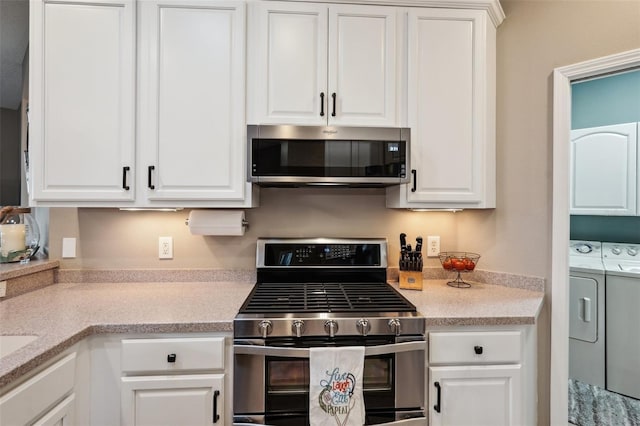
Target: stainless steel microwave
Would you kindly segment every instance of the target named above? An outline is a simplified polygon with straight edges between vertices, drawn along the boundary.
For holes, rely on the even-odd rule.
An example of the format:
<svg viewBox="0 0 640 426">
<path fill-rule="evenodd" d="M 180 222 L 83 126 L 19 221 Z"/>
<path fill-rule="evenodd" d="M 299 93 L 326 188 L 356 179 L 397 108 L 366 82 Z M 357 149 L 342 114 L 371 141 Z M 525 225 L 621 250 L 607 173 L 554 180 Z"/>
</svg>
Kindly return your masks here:
<svg viewBox="0 0 640 426">
<path fill-rule="evenodd" d="M 248 149 L 248 181 L 264 186 L 338 185 L 345 186 L 376 187 L 388 186 L 408 182 L 410 134 L 409 128 L 297 126 L 283 125 L 249 125 L 247 129 Z"/>
</svg>

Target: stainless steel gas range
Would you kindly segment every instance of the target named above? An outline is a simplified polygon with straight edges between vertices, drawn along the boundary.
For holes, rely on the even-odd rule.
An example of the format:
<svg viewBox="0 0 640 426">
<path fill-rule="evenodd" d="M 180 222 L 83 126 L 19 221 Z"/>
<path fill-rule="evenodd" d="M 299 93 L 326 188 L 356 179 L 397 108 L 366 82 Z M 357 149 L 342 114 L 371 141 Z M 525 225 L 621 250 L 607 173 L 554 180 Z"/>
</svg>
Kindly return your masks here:
<svg viewBox="0 0 640 426">
<path fill-rule="evenodd" d="M 257 282 L 234 320 L 234 425 L 255 424 L 304 426 L 308 424 L 309 396 L 309 348 L 321 346 L 365 346 L 363 389 L 367 424 L 425 424 L 425 358 L 426 350 L 424 318 L 417 313 L 415 306 L 387 283 L 387 244 L 385 239 L 259 239 L 257 246 Z"/>
</svg>

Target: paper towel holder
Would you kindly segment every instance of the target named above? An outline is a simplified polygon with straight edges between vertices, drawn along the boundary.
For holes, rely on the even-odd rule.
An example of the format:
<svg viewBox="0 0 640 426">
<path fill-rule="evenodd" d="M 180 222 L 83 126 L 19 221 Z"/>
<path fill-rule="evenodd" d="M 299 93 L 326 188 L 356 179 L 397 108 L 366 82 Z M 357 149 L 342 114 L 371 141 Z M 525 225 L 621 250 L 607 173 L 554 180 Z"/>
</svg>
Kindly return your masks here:
<svg viewBox="0 0 640 426">
<path fill-rule="evenodd" d="M 245 218 L 245 212 L 242 210 L 219 210 L 213 209 L 211 210 L 192 210 L 185 221 L 185 225 L 189 227 L 191 234 L 198 235 L 221 236 L 242 236 L 249 227 L 249 223 Z"/>
</svg>

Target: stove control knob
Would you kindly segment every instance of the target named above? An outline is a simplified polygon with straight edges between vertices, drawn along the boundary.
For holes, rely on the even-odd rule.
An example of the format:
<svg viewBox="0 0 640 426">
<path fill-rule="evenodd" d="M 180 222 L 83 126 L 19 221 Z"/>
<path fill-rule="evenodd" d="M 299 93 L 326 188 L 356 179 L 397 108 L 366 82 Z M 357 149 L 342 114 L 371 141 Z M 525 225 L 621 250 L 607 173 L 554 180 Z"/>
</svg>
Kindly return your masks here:
<svg viewBox="0 0 640 426">
<path fill-rule="evenodd" d="M 638 250 L 637 249 L 633 247 L 629 247 L 628 249 L 627 247 L 627 254 L 630 256 L 636 256 L 638 254 Z"/>
<path fill-rule="evenodd" d="M 273 326 L 271 321 L 267 320 L 264 320 L 259 323 L 258 328 L 260 330 L 263 339 L 266 339 L 268 335 L 272 332 Z"/>
<path fill-rule="evenodd" d="M 332 320 L 329 320 L 325 322 L 324 327 L 325 331 L 329 334 L 329 336 L 333 338 L 338 330 L 338 325 L 336 321 Z"/>
<path fill-rule="evenodd" d="M 399 319 L 390 319 L 388 322 L 388 326 L 391 331 L 397 336 L 399 336 L 401 332 L 401 324 Z"/>
<path fill-rule="evenodd" d="M 369 331 L 371 330 L 371 326 L 370 322 L 366 319 L 360 319 L 356 322 L 356 326 L 359 332 L 362 336 L 367 336 Z"/>
<path fill-rule="evenodd" d="M 304 322 L 301 320 L 295 320 L 292 324 L 292 332 L 294 333 L 295 337 L 299 338 L 301 337 L 303 333 L 305 328 L 304 326 Z"/>
<path fill-rule="evenodd" d="M 611 252 L 615 255 L 619 255 L 621 254 L 621 250 L 620 248 L 616 246 L 611 249 Z"/>
</svg>

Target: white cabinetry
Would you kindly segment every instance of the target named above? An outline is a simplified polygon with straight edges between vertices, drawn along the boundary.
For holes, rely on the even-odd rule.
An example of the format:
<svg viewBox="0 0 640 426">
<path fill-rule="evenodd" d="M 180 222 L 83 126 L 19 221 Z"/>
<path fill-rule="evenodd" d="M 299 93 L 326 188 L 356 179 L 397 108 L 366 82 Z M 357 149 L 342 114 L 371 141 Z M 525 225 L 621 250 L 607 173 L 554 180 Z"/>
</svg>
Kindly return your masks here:
<svg viewBox="0 0 640 426">
<path fill-rule="evenodd" d="M 228 424 L 231 414 L 229 408 L 225 406 L 225 382 L 230 380 L 229 374 L 225 373 L 225 360 L 228 347 L 225 343 L 225 337 L 214 337 L 129 338 L 121 340 L 120 421 L 123 426 L 190 424 L 188 425 L 221 425 Z M 113 406 L 102 406 L 95 414 L 101 411 L 113 411 Z M 113 392 L 118 387 L 112 387 Z"/>
<path fill-rule="evenodd" d="M 135 6 L 132 0 L 99 0 L 90 2 L 74 0 L 49 1 L 39 0 L 30 2 L 30 86 L 29 121 L 30 165 L 32 185 L 30 196 L 37 202 L 58 201 L 133 201 L 135 194 L 132 178 L 134 170 L 135 52 Z"/>
<path fill-rule="evenodd" d="M 23 425 L 30 424 L 42 426 L 56 425 L 67 426 L 74 425 L 75 411 L 74 402 L 75 398 L 74 389 L 76 377 L 76 352 L 72 352 L 42 368 L 31 377 L 16 387 L 0 396 L 0 425 Z"/>
<path fill-rule="evenodd" d="M 411 157 L 412 179 L 410 183 L 387 189 L 387 207 L 448 209 L 453 208 L 494 208 L 495 203 L 495 69 L 496 29 L 487 12 L 482 10 L 416 8 L 408 11 L 408 124 L 411 129 Z"/>
<path fill-rule="evenodd" d="M 511 330 L 498 330 L 484 331 L 479 329 L 467 330 L 461 326 L 452 331 L 443 330 L 429 333 L 429 408 L 431 425 L 464 426 L 535 425 L 536 414 L 535 335 L 534 330 L 527 327 Z"/>
<path fill-rule="evenodd" d="M 249 123 L 256 124 L 356 125 L 390 126 L 398 125 L 398 98 L 400 83 L 398 62 L 397 8 L 362 5 L 337 5 L 265 1 L 252 3 L 249 43 L 248 99 Z"/>
<path fill-rule="evenodd" d="M 245 6 L 243 2 L 190 0 L 146 0 L 139 3 L 140 20 L 139 103 L 139 129 L 141 160 L 139 164 L 138 183 L 150 205 L 165 204 L 167 200 L 189 202 L 213 200 L 243 201 L 246 187 L 244 98 Z"/>
<path fill-rule="evenodd" d="M 625 123 L 614 125 L 572 130 L 571 135 L 571 168 L 570 213 L 578 215 L 610 215 L 633 216 L 639 213 L 637 204 L 640 199 L 640 188 L 638 166 L 638 123 Z"/>
<path fill-rule="evenodd" d="M 252 186 L 246 182 L 245 137 L 245 4 L 239 1 L 193 0 L 101 0 L 88 2 L 78 0 L 32 1 L 30 58 L 31 100 L 31 134 L 32 205 L 127 207 L 251 207 Z"/>
</svg>

